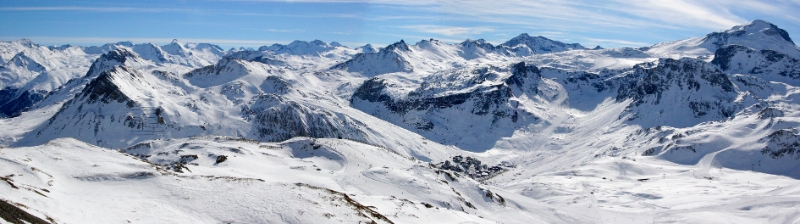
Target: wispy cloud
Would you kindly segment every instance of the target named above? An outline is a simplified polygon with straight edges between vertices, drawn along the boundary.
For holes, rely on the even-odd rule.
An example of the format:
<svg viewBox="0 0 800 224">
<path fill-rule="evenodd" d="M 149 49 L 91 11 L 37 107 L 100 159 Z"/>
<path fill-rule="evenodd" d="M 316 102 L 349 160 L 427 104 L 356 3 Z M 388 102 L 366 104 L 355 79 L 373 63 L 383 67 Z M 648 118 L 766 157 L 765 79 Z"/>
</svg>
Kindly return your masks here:
<svg viewBox="0 0 800 224">
<path fill-rule="evenodd" d="M 87 44 L 96 45 L 101 45 L 107 43 L 114 43 L 122 41 L 130 41 L 134 43 L 146 43 L 150 42 L 158 44 L 163 44 L 170 43 L 173 39 L 177 39 L 182 42 L 199 43 L 209 43 L 224 46 L 232 46 L 255 47 L 280 43 L 285 44 L 291 41 L 265 40 L 254 40 L 232 39 L 215 39 L 193 38 L 127 38 L 105 37 L 57 37 L 39 36 L 37 37 L 25 37 L 36 43 L 48 44 L 55 43 L 69 43 L 75 45 L 83 45 Z M 0 37 L 3 40 L 13 40 L 22 39 L 23 37 Z"/>
<path fill-rule="evenodd" d="M 88 7 L 66 6 L 60 6 L 56 7 L 0 7 L 0 11 L 75 11 L 98 12 L 148 12 L 153 13 L 176 12 L 198 12 L 197 10 L 187 9 L 163 8 L 148 8 L 126 7 Z"/>
<path fill-rule="evenodd" d="M 614 0 L 597 2 L 593 0 L 564 1 L 560 0 L 541 0 L 537 1 L 521 0 L 488 1 L 480 0 L 450 0 L 428 1 L 396 0 L 227 0 L 229 1 L 266 2 L 313 2 L 336 3 L 360 3 L 374 5 L 388 5 L 404 7 L 409 11 L 425 11 L 444 14 L 462 20 L 521 25 L 537 25 L 545 27 L 578 27 L 588 29 L 593 27 L 644 28 L 684 29 L 688 28 L 723 29 L 745 23 L 754 18 L 746 18 L 733 12 L 754 11 L 774 15 L 797 21 L 794 10 L 800 4 L 800 0 L 739 0 L 735 1 L 725 0 Z M 401 19 L 405 16 L 387 16 L 380 19 Z M 783 7 L 789 5 L 795 7 Z"/>
<path fill-rule="evenodd" d="M 408 26 L 401 26 L 400 28 L 412 30 L 418 32 L 438 34 L 442 35 L 451 36 L 463 35 L 472 34 L 478 34 L 493 31 L 493 29 L 489 27 L 461 27 L 449 26 L 427 25 L 410 25 Z"/>
<path fill-rule="evenodd" d="M 648 43 L 631 41 L 625 40 L 609 39 L 587 38 L 579 38 L 577 39 L 585 41 L 584 43 L 592 45 L 601 45 L 611 44 L 617 46 L 618 46 L 641 47 L 651 45 Z"/>
<path fill-rule="evenodd" d="M 185 8 L 163 7 L 89 7 L 67 6 L 58 6 L 54 7 L 0 7 L 0 11 L 58 11 L 81 12 L 96 12 L 111 13 L 115 12 L 138 13 L 178 13 L 195 14 L 218 15 L 244 16 L 265 17 L 303 18 L 362 18 L 358 15 L 354 14 L 291 14 L 269 13 L 255 12 L 236 10 L 221 10 L 201 9 Z"/>
<path fill-rule="evenodd" d="M 306 32 L 305 30 L 301 29 L 279 29 L 269 28 L 265 29 L 253 28 L 239 28 L 242 30 L 259 31 L 263 32 L 276 33 L 301 33 Z"/>
</svg>

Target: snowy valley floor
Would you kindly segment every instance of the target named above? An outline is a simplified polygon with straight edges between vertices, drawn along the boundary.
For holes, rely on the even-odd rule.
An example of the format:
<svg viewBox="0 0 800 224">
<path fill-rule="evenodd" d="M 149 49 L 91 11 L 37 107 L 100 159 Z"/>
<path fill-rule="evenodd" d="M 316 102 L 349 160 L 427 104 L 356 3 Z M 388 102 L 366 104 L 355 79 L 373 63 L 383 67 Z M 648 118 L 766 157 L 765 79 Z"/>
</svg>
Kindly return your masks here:
<svg viewBox="0 0 800 224">
<path fill-rule="evenodd" d="M 145 223 L 328 223 L 335 222 L 352 223 L 374 221 L 380 223 L 727 223 L 796 223 L 800 217 L 800 181 L 787 177 L 721 168 L 712 168 L 702 175 L 696 166 L 678 165 L 656 159 L 607 157 L 550 172 L 532 173 L 518 167 L 481 183 L 467 178 L 448 175 L 424 162 L 399 156 L 384 149 L 346 140 L 297 138 L 281 143 L 265 143 L 221 137 L 200 138 L 150 141 L 124 150 L 100 148 L 72 139 L 58 139 L 42 146 L 0 149 L 0 194 L 3 200 L 45 220 L 61 223 L 118 223 L 122 222 Z M 227 158 L 220 162 L 220 155 Z"/>
</svg>

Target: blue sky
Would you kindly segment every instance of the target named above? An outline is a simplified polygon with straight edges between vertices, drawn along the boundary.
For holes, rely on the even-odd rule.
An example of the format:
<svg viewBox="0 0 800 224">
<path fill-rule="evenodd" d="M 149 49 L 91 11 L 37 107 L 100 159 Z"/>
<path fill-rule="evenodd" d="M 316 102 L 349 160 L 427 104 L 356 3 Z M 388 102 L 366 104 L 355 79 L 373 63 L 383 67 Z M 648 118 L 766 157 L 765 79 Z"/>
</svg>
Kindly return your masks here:
<svg viewBox="0 0 800 224">
<path fill-rule="evenodd" d="M 494 44 L 499 44 L 522 33 L 544 36 L 556 40 L 590 46 L 600 45 L 605 47 L 646 46 L 660 42 L 688 38 L 722 30 L 757 19 L 764 19 L 788 31 L 793 39 L 800 40 L 800 0 L 576 0 L 570 1 L 556 0 L 534 1 L 513 0 L 493 1 L 448 0 L 438 1 L 396 0 L 291 0 L 287 1 L 255 0 L 65 1 L 30 0 L 26 1 L 0 1 L 0 41 L 27 38 L 44 45 L 95 45 L 126 40 L 136 43 L 150 42 L 164 44 L 176 39 L 186 42 L 209 42 L 226 48 L 239 46 L 252 47 L 302 40 L 336 41 L 351 47 L 367 44 L 386 45 L 403 39 L 411 43 L 430 38 L 451 42 L 482 38 Z"/>
</svg>

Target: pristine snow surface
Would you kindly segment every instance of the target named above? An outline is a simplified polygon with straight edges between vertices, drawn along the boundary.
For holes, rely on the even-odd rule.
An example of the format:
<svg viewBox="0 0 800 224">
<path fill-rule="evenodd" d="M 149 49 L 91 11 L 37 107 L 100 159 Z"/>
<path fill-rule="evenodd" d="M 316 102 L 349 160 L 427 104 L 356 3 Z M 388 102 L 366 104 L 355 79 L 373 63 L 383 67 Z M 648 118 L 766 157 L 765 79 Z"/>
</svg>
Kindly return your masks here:
<svg viewBox="0 0 800 224">
<path fill-rule="evenodd" d="M 758 20 L 726 31 L 642 48 L 596 49 L 523 34 L 497 46 L 480 39 L 451 44 L 431 39 L 412 44 L 401 41 L 380 49 L 368 44 L 354 49 L 318 40 L 265 46 L 255 50 L 224 50 L 214 44 L 173 42 L 163 46 L 122 42 L 91 47 L 69 46 L 45 47 L 25 39 L 0 43 L 0 219 L 12 223 L 571 223 L 800 223 L 800 51 L 785 31 L 767 22 Z"/>
</svg>

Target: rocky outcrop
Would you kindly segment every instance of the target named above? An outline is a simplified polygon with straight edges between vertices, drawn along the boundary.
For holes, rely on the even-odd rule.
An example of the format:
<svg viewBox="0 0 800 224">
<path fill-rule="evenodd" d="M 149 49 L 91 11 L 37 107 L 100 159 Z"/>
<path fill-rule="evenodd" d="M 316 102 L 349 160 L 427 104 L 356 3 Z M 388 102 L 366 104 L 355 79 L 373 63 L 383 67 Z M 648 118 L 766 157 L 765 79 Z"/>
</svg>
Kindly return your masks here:
<svg viewBox="0 0 800 224">
<path fill-rule="evenodd" d="M 274 94 L 267 94 L 254 97 L 253 104 L 242 107 L 242 112 L 247 120 L 252 122 L 254 133 L 258 139 L 266 141 L 281 141 L 300 136 L 319 138 L 344 138 L 364 141 L 366 134 L 358 128 L 367 126 L 342 114 L 335 114 L 328 111 L 315 109 L 298 103 Z"/>
</svg>

